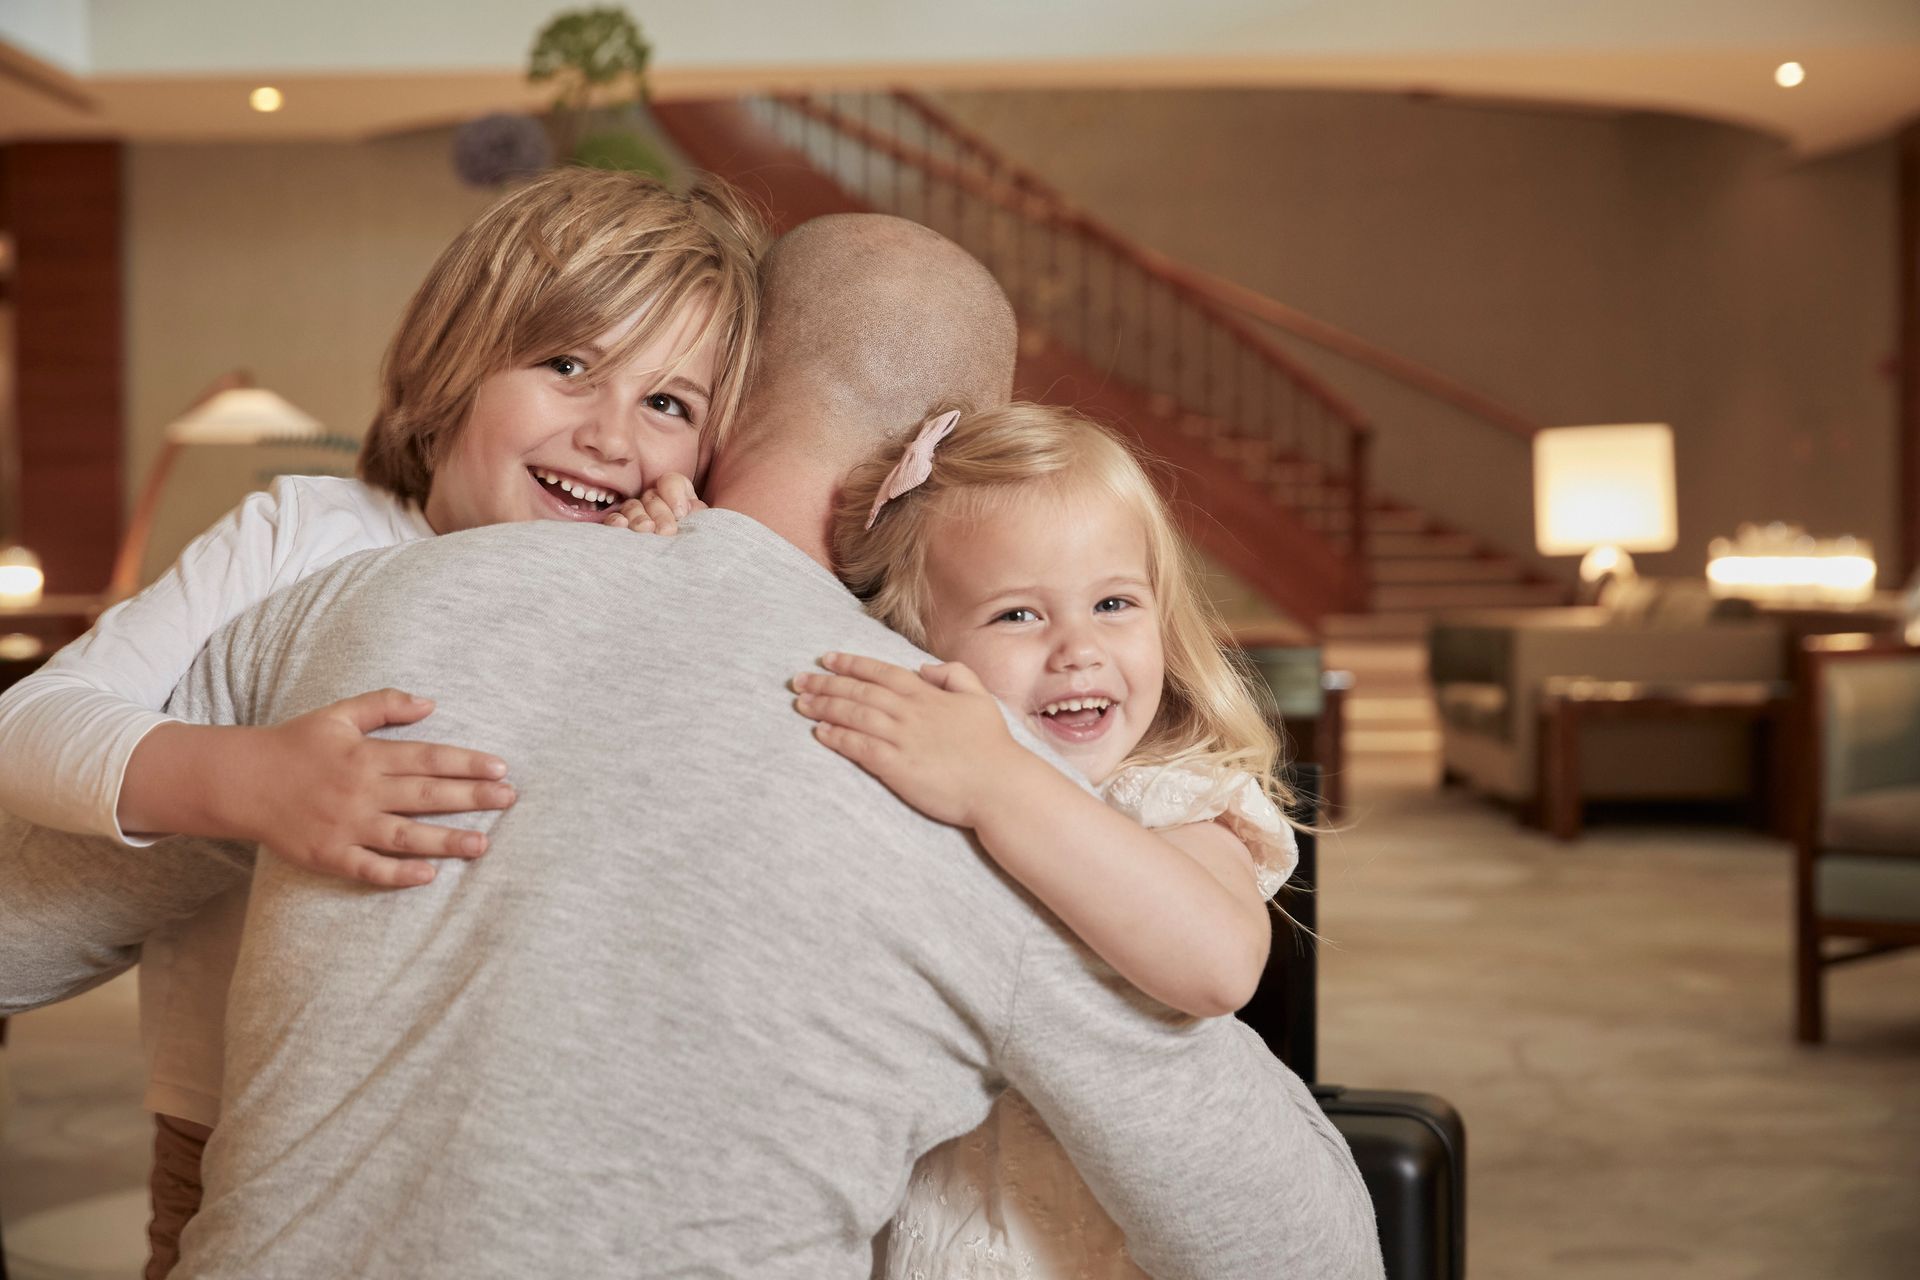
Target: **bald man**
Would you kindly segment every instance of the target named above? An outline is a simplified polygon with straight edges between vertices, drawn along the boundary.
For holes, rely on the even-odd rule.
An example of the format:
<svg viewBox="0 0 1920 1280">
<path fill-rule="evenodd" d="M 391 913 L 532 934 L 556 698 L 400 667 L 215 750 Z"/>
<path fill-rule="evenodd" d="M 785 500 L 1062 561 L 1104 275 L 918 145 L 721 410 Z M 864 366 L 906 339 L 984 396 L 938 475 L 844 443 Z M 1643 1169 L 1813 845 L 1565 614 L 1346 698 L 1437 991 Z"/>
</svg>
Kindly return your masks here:
<svg viewBox="0 0 1920 1280">
<path fill-rule="evenodd" d="M 563 524 L 495 526 L 346 560 L 236 619 L 183 682 L 175 710 L 222 723 L 272 723 L 382 684 L 430 692 L 438 710 L 419 735 L 493 751 L 511 762 L 521 798 L 510 812 L 472 817 L 492 838 L 483 860 L 445 865 L 429 887 L 390 894 L 259 861 L 231 993 L 223 1113 L 206 1157 L 207 1202 L 182 1239 L 184 1277 L 594 1275 L 863 1278 L 916 1158 L 979 1123 L 1001 1087 L 1019 1087 L 1059 1136 L 1149 1272 L 1163 1277 L 1376 1277 L 1381 1268 L 1368 1199 L 1348 1153 L 1304 1088 L 1236 1021 L 1181 1019 L 1118 980 L 958 831 L 929 821 L 814 740 L 784 692 L 788 677 L 836 648 L 915 665 L 926 657 L 867 617 L 826 567 L 828 514 L 842 475 L 941 401 L 997 402 L 1011 391 L 1012 312 L 984 269 L 942 237 L 897 219 L 849 216 L 812 222 L 779 242 L 764 269 L 766 332 L 743 426 L 714 463 L 706 510 L 669 539 Z M 0 976 L 31 960 L 44 984 L 84 980 L 161 919 L 225 891 L 241 873 L 232 856 L 179 842 L 149 850 L 60 851 L 78 885 L 41 902 L 0 906 Z"/>
</svg>

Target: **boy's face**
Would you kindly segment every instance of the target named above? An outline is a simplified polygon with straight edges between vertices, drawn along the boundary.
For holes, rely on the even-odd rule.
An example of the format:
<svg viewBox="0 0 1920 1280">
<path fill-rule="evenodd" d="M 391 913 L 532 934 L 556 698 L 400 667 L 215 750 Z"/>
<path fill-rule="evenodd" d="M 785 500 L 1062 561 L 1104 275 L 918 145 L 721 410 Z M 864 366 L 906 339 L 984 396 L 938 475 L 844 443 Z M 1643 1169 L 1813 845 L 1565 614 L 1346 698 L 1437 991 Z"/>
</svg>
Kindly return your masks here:
<svg viewBox="0 0 1920 1280">
<path fill-rule="evenodd" d="M 715 343 L 707 342 L 683 360 L 689 346 L 706 325 L 711 304 L 687 307 L 677 322 L 618 369 L 603 368 L 604 352 L 614 349 L 638 318 L 637 313 L 575 351 L 557 352 L 529 366 L 496 373 L 481 383 L 468 416 L 434 474 L 423 514 L 437 534 L 492 524 L 545 519 L 598 523 L 609 509 L 676 472 L 700 482 L 708 459 L 706 423 L 717 373 Z M 678 362 L 671 378 L 662 374 Z"/>
</svg>

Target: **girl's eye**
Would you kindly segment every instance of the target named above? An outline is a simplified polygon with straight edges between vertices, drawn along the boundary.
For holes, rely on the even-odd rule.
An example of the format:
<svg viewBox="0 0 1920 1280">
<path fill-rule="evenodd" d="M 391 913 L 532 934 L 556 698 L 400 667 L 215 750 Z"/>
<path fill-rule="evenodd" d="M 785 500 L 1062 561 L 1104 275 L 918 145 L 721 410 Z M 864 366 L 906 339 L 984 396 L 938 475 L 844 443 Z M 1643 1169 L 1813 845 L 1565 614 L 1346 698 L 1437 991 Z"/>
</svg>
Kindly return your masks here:
<svg viewBox="0 0 1920 1280">
<path fill-rule="evenodd" d="M 547 367 L 563 377 L 570 380 L 585 373 L 586 367 L 583 362 L 573 356 L 558 356 L 544 361 Z"/>
<path fill-rule="evenodd" d="M 1110 614 L 1121 612 L 1134 607 L 1133 601 L 1119 597 L 1108 597 L 1098 602 L 1095 606 L 1095 612 Z"/>
<path fill-rule="evenodd" d="M 994 621 L 1020 623 L 1038 621 L 1038 615 L 1036 611 L 1026 608 L 1015 608 L 1004 611 L 996 616 Z"/>
<path fill-rule="evenodd" d="M 649 408 L 664 415 L 684 418 L 691 420 L 692 414 L 686 403 L 669 393 L 657 392 L 649 396 L 646 402 Z"/>
</svg>

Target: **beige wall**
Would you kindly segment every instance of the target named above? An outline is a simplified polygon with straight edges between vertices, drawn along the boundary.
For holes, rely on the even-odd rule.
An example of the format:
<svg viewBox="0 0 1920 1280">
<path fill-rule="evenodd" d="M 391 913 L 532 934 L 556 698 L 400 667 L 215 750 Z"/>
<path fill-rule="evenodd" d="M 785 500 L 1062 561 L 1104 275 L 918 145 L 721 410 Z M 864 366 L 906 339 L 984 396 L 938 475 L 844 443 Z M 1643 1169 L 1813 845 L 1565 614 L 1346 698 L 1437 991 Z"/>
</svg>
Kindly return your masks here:
<svg viewBox="0 0 1920 1280">
<path fill-rule="evenodd" d="M 1250 286 L 1498 396 L 1546 425 L 1669 420 L 1677 430 L 1681 542 L 1676 552 L 1641 559 L 1651 573 L 1698 574 L 1708 540 L 1744 520 L 1795 519 L 1822 533 L 1861 533 L 1889 555 L 1894 547 L 1894 385 L 1883 364 L 1894 348 L 1895 170 L 1890 144 L 1803 164 L 1763 137 L 1729 127 L 1648 115 L 1606 116 L 1334 93 L 1168 91 L 954 95 L 944 99 L 958 115 L 1111 224 L 1154 247 Z M 1382 486 L 1515 550 L 1532 548 L 1527 448 L 1349 369 L 1315 360 L 1377 420 Z"/>
<path fill-rule="evenodd" d="M 135 145 L 127 150 L 128 485 L 138 486 L 155 454 L 163 427 L 219 374 L 240 367 L 342 435 L 360 436 L 374 408 L 378 363 L 403 306 L 440 249 L 491 197 L 460 185 L 451 171 L 447 134 L 435 132 L 357 144 L 229 145 Z M 160 517 L 148 559 L 150 574 L 164 567 L 187 541 L 272 470 L 351 470 L 350 453 L 199 448 L 184 456 Z"/>
</svg>

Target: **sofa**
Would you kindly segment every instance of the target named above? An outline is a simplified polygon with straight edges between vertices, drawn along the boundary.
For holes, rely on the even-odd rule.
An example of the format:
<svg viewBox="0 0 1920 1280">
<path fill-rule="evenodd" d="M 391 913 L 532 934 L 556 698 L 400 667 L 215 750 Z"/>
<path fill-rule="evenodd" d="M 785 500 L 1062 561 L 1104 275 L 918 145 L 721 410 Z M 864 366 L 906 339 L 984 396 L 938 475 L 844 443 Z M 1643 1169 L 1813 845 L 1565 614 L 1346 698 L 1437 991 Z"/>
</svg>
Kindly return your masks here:
<svg viewBox="0 0 1920 1280">
<path fill-rule="evenodd" d="M 1538 787 L 1540 688 L 1552 676 L 1658 684 L 1706 681 L 1781 681 L 1788 675 L 1783 629 L 1734 602 L 1714 602 L 1701 590 L 1654 593 L 1601 606 L 1489 610 L 1443 614 L 1435 619 L 1429 638 L 1429 661 L 1440 726 L 1444 777 L 1482 794 L 1532 808 Z M 1748 796 L 1754 787 L 1752 727 L 1704 720 L 1654 723 L 1601 723 L 1585 727 L 1578 792 L 1586 799 L 1728 799 Z"/>
</svg>

